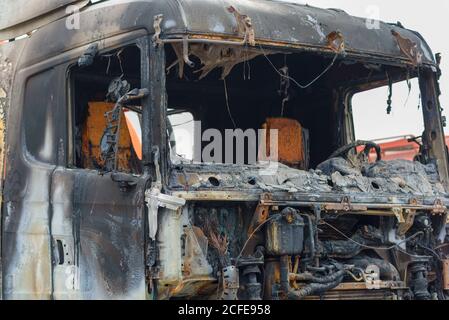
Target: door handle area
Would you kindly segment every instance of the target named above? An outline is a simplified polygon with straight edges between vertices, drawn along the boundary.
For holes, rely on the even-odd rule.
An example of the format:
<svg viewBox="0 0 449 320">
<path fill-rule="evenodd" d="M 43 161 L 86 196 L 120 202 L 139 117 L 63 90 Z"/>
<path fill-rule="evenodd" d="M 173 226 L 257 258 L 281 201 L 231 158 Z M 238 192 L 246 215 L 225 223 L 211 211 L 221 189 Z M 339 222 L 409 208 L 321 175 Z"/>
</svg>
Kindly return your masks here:
<svg viewBox="0 0 449 320">
<path fill-rule="evenodd" d="M 118 183 L 121 190 L 121 191 L 125 192 L 134 187 L 138 184 L 139 179 L 138 177 L 123 173 L 112 173 L 111 176 L 112 181 Z"/>
</svg>

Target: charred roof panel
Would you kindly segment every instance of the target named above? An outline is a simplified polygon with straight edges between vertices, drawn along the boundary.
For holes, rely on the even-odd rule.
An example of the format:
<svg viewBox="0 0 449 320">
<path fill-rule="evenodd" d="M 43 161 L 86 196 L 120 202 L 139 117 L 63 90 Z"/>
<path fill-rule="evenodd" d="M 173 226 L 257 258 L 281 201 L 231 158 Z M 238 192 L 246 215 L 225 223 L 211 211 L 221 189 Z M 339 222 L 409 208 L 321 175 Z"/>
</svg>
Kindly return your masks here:
<svg viewBox="0 0 449 320">
<path fill-rule="evenodd" d="M 381 22 L 378 29 L 369 29 L 365 19 L 351 16 L 343 11 L 334 9 L 322 9 L 304 5 L 265 0 L 240 0 L 236 1 L 210 0 L 111 0 L 89 6 L 81 11 L 81 28 L 77 30 L 67 30 L 64 19 L 51 23 L 32 35 L 30 42 L 32 51 L 24 62 L 25 64 L 51 56 L 78 46 L 131 30 L 144 29 L 153 34 L 153 19 L 155 15 L 163 14 L 161 38 L 179 37 L 184 34 L 211 35 L 226 37 L 237 36 L 237 20 L 227 9 L 231 4 L 241 13 L 250 17 L 254 27 L 256 39 L 286 46 L 301 46 L 322 49 L 327 48 L 327 35 L 335 31 L 340 31 L 344 37 L 347 52 L 351 54 L 369 54 L 381 58 L 410 60 L 399 47 L 397 38 L 392 33 L 396 32 L 403 38 L 411 41 L 421 53 L 423 62 L 434 64 L 433 53 L 419 34 L 401 27 Z"/>
<path fill-rule="evenodd" d="M 342 10 L 332 9 L 323 9 L 304 5 L 265 0 L 243 0 L 235 1 L 209 0 L 176 0 L 180 4 L 186 18 L 186 29 L 192 33 L 221 34 L 234 35 L 237 26 L 234 17 L 226 11 L 226 6 L 233 5 L 240 13 L 250 16 L 258 39 L 317 47 L 325 47 L 327 43 L 326 36 L 332 32 L 339 31 L 343 34 L 348 51 L 364 52 L 388 56 L 402 56 L 396 40 L 392 35 L 392 31 L 396 31 L 403 37 L 409 39 L 418 45 L 424 56 L 424 62 L 433 62 L 433 54 L 423 39 L 412 31 L 380 21 L 378 26 L 368 23 L 366 19 L 351 16 Z"/>
</svg>

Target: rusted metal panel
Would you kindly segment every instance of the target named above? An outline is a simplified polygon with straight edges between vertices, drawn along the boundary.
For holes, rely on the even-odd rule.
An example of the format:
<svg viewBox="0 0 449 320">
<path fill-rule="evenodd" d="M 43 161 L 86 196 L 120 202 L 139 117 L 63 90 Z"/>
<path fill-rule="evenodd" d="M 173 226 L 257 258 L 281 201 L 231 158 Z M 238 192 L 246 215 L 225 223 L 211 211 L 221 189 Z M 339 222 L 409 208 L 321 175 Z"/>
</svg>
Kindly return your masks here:
<svg viewBox="0 0 449 320">
<path fill-rule="evenodd" d="M 248 230 L 248 237 L 268 219 L 270 207 L 262 205 L 258 205 L 255 211 L 249 227 Z"/>
<path fill-rule="evenodd" d="M 449 290 L 449 260 L 445 259 L 442 263 L 443 265 L 443 286 L 444 290 Z"/>
<path fill-rule="evenodd" d="M 430 145 L 429 155 L 439 160 L 437 165 L 441 181 L 447 190 L 449 190 L 449 180 L 448 167 L 449 161 L 445 139 L 442 117 L 442 109 L 439 100 L 439 91 L 437 78 L 437 74 L 431 70 L 426 70 L 421 73 L 419 80 L 425 127 L 425 133 L 423 140 Z"/>
</svg>

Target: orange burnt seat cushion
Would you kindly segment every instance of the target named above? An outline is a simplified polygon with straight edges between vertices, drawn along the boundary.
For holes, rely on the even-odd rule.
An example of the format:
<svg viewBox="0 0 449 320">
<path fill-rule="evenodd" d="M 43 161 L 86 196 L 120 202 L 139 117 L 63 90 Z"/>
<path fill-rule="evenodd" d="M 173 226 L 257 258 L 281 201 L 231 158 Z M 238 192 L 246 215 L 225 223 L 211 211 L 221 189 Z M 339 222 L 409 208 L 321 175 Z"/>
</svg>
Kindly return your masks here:
<svg viewBox="0 0 449 320">
<path fill-rule="evenodd" d="M 296 119 L 282 118 L 268 118 L 261 128 L 267 130 L 266 145 L 267 155 L 269 156 L 271 152 L 270 139 L 270 130 L 277 130 L 278 134 L 278 161 L 293 168 L 306 169 L 307 165 L 307 136 L 308 138 L 307 130 L 303 129 L 300 123 Z M 259 156 L 259 160 L 266 160 L 268 156 L 264 156 L 262 152 Z"/>
<path fill-rule="evenodd" d="M 106 120 L 105 113 L 112 110 L 114 107 L 114 103 L 98 102 L 88 102 L 88 114 L 82 132 L 82 159 L 84 168 L 97 169 L 104 167 L 104 161 L 101 157 L 100 143 L 105 129 L 107 125 Z M 132 147 L 131 139 L 124 114 L 122 111 L 121 118 L 121 123 L 119 143 L 118 162 L 118 167 L 119 171 L 130 172 L 131 149 Z"/>
</svg>

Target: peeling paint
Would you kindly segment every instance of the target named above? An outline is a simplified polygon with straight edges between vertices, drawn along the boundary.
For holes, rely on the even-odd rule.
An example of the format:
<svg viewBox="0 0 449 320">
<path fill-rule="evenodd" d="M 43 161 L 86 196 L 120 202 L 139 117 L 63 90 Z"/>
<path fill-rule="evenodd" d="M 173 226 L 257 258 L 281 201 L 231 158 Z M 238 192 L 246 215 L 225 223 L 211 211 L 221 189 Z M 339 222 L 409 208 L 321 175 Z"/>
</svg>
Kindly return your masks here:
<svg viewBox="0 0 449 320">
<path fill-rule="evenodd" d="M 315 18 L 310 15 L 307 15 L 307 20 L 306 22 L 313 27 L 319 36 L 320 37 L 320 41 L 324 41 L 326 39 L 326 35 L 322 28 L 321 24 Z"/>
</svg>

